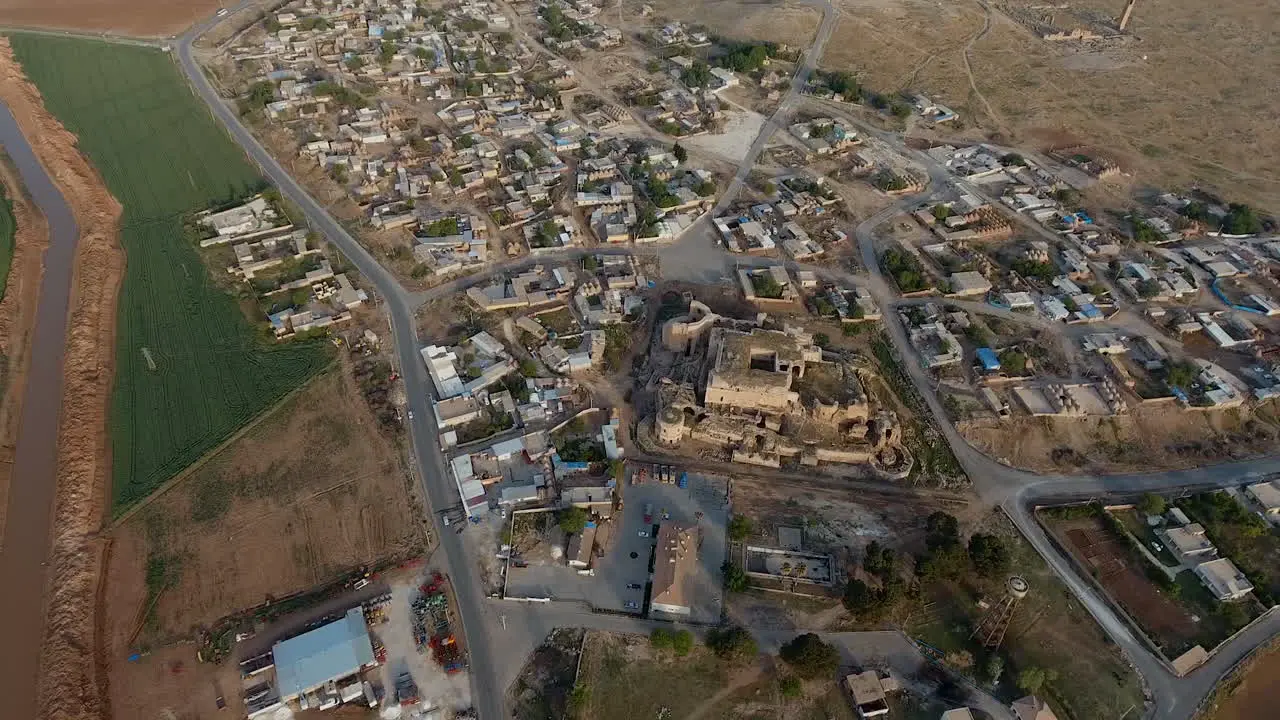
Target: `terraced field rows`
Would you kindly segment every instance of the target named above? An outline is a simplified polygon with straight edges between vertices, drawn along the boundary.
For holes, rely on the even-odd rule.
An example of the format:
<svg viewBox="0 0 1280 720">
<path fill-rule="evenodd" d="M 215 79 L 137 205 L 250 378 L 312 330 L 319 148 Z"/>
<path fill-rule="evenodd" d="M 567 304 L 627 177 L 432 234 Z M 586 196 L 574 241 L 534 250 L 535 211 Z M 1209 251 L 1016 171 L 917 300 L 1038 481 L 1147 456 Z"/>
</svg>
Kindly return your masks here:
<svg viewBox="0 0 1280 720">
<path fill-rule="evenodd" d="M 80 147 L 124 208 L 120 230 L 127 266 L 118 308 L 116 376 L 110 417 L 115 513 L 140 499 L 233 433 L 236 429 L 326 365 L 330 356 L 321 343 L 297 343 L 278 346 L 261 344 L 233 298 L 215 287 L 194 247 L 183 235 L 183 218 L 189 213 L 242 198 L 264 185 L 261 177 L 190 91 L 169 56 L 157 50 L 68 38 L 15 34 L 10 39 L 14 52 L 54 115 L 80 139 Z M 156 365 L 151 370 L 143 347 Z"/>
</svg>

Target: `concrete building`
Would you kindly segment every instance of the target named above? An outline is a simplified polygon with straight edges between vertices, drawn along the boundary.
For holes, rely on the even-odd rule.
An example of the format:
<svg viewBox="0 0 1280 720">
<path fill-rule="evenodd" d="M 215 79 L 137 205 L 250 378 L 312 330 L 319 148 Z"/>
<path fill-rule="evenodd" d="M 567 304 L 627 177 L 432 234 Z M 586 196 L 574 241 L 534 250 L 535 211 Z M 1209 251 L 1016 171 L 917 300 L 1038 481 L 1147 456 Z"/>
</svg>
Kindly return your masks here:
<svg viewBox="0 0 1280 720">
<path fill-rule="evenodd" d="M 678 615 L 691 615 L 691 599 L 689 595 L 692 583 L 692 575 L 696 572 L 697 560 L 698 532 L 696 526 L 685 526 L 670 522 L 663 522 L 659 528 L 651 594 L 651 610 Z"/>
<path fill-rule="evenodd" d="M 1046 702 L 1031 694 L 1016 701 L 1011 705 L 1011 710 L 1016 720 L 1057 720 L 1056 714 L 1051 710 Z"/>
<path fill-rule="evenodd" d="M 356 607 L 347 611 L 344 617 L 298 636 L 276 643 L 272 650 L 280 699 L 284 702 L 296 700 L 309 707 L 325 708 L 337 705 L 342 699 L 325 688 L 377 665 L 362 607 Z"/>
<path fill-rule="evenodd" d="M 968 707 L 962 707 L 945 711 L 940 717 L 940 720 L 974 720 L 974 717 Z"/>
<path fill-rule="evenodd" d="M 1220 601 L 1232 601 L 1242 599 L 1252 592 L 1254 587 L 1230 559 L 1222 558 L 1202 563 L 1195 568 L 1195 572 L 1202 582 L 1215 596 Z"/>
<path fill-rule="evenodd" d="M 785 413 L 799 406 L 800 394 L 791 388 L 794 379 L 803 377 L 806 362 L 821 362 L 821 350 L 807 338 L 803 339 L 783 332 L 755 329 L 748 333 L 715 327 L 711 332 L 709 352 L 715 363 L 708 375 L 704 404 L 712 408 L 756 410 L 768 413 Z"/>
<path fill-rule="evenodd" d="M 949 276 L 948 281 L 950 285 L 950 295 L 958 297 L 964 297 L 984 295 L 991 290 L 992 284 L 980 273 L 975 271 L 956 272 Z"/>
<path fill-rule="evenodd" d="M 574 534 L 570 539 L 568 546 L 567 561 L 570 567 L 584 569 L 590 566 L 596 531 L 596 526 L 594 522 L 587 522 L 582 532 Z"/>
<path fill-rule="evenodd" d="M 1268 516 L 1280 516 L 1280 490 L 1272 481 L 1251 485 L 1246 488 L 1246 493 L 1255 500 Z"/>
<path fill-rule="evenodd" d="M 1206 536 L 1204 527 L 1198 523 L 1193 523 L 1180 527 L 1170 528 L 1160 531 L 1170 548 L 1183 561 L 1198 559 L 1202 560 L 1213 555 L 1216 549 Z"/>
<path fill-rule="evenodd" d="M 875 670 L 868 670 L 863 672 L 846 676 L 845 681 L 846 688 L 852 698 L 858 716 L 864 720 L 875 717 L 886 716 L 889 711 L 885 689 L 879 676 Z"/>
</svg>

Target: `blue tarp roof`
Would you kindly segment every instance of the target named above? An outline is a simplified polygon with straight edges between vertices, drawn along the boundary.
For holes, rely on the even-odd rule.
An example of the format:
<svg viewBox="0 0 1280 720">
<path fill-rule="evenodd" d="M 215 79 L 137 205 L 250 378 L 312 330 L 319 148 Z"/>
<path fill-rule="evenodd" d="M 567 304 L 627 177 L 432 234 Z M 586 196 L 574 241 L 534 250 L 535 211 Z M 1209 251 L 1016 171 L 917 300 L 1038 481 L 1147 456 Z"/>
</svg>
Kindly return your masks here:
<svg viewBox="0 0 1280 720">
<path fill-rule="evenodd" d="M 995 352 L 991 348 L 985 347 L 977 349 L 975 353 L 977 358 L 986 370 L 996 370 L 1000 369 L 1001 365 Z"/>
<path fill-rule="evenodd" d="M 374 663 L 373 649 L 362 608 L 356 607 L 349 610 L 345 617 L 298 636 L 275 644 L 272 650 L 280 696 L 288 699 L 319 687 L 331 680 L 336 680 L 359 671 L 363 666 Z"/>
<path fill-rule="evenodd" d="M 1084 317 L 1092 319 L 1102 318 L 1103 314 L 1094 304 L 1086 304 L 1081 306 L 1079 311 Z"/>
</svg>

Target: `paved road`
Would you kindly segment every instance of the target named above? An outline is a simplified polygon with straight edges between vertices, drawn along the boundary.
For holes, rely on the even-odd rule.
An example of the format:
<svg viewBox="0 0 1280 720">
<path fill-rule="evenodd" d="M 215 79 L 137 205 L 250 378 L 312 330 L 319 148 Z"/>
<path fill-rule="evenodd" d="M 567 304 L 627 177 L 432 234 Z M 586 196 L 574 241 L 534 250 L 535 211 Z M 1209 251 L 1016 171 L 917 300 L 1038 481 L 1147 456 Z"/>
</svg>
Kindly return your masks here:
<svg viewBox="0 0 1280 720">
<path fill-rule="evenodd" d="M 1227 485 L 1280 470 L 1280 458 L 1145 475 L 1094 477 L 1042 476 L 998 464 L 968 444 L 953 427 L 932 389 L 932 382 L 912 357 L 904 328 L 887 312 L 885 330 L 903 358 L 905 369 L 938 422 L 941 431 L 984 501 L 1002 506 L 1026 536 L 1120 646 L 1144 678 L 1156 700 L 1154 716 L 1174 720 L 1187 719 L 1224 670 L 1271 635 L 1280 622 L 1272 618 L 1240 636 L 1192 676 L 1178 681 L 1141 643 L 1047 541 L 1028 508 L 1033 503 L 1111 493 Z M 456 501 L 438 445 L 430 404 L 431 390 L 418 354 L 412 311 L 422 302 L 482 282 L 499 269 L 505 271 L 593 252 L 628 253 L 630 248 L 579 250 L 498 264 L 490 272 L 456 280 L 422 294 L 408 293 L 268 155 L 214 91 L 191 56 L 191 42 L 216 22 L 210 21 L 194 27 L 178 41 L 180 64 L 201 97 L 282 193 L 301 208 L 315 228 L 333 241 L 382 295 L 391 318 L 395 344 L 414 417 L 409 430 L 426 497 L 435 508 L 451 507 Z M 440 535 L 447 567 L 454 580 L 464 627 L 471 649 L 473 692 L 482 718 L 502 717 L 502 694 L 526 652 L 552 628 L 571 625 L 645 631 L 646 621 L 593 614 L 559 604 L 486 609 L 475 567 L 471 566 L 458 535 L 448 532 Z M 788 95 L 754 143 L 718 208 L 736 193 L 771 134 L 785 119 L 834 26 L 835 10 L 824 1 L 824 20 L 814 44 L 807 52 Z M 865 265 L 871 273 L 868 287 L 881 307 L 890 308 L 896 299 L 880 272 L 872 240 L 872 230 L 901 211 L 934 196 L 931 191 L 901 199 L 858 226 L 855 232 Z M 927 169 L 934 192 L 952 182 L 948 172 L 925 154 L 908 148 L 892 134 L 863 126 L 864 131 L 879 137 L 905 156 L 915 158 Z M 506 616 L 505 627 L 498 631 L 499 615 Z M 491 642 L 503 648 L 495 658 Z"/>
<path fill-rule="evenodd" d="M 391 320 L 393 338 L 411 413 L 408 430 L 427 506 L 424 510 L 432 519 L 443 550 L 442 563 L 452 579 L 469 648 L 474 701 L 481 718 L 493 719 L 504 717 L 502 699 L 504 688 L 493 685 L 491 649 L 482 612 L 483 600 L 477 569 L 469 560 L 459 535 L 442 527 L 431 508 L 445 508 L 456 504 L 456 493 L 438 444 L 438 433 L 431 408 L 432 389 L 419 354 L 414 317 L 417 301 L 390 274 L 271 157 L 239 120 L 234 111 L 221 100 L 192 56 L 192 43 L 221 19 L 217 17 L 195 26 L 177 40 L 177 55 L 181 68 L 200 97 L 275 186 L 304 212 L 311 226 L 336 245 L 381 296 Z"/>
</svg>

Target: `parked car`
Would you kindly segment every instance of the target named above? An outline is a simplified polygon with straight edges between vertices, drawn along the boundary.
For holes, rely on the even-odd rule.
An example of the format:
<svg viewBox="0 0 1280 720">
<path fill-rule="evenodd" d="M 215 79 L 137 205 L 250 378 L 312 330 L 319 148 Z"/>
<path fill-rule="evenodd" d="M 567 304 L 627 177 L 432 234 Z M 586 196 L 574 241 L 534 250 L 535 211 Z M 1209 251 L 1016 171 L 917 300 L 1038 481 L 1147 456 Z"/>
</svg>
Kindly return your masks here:
<svg viewBox="0 0 1280 720">
<path fill-rule="evenodd" d="M 636 610 L 640 608 L 639 604 L 634 601 L 627 601 L 624 606 L 628 609 Z"/>
<path fill-rule="evenodd" d="M 644 508 L 644 524 L 652 524 L 653 514 L 653 507 L 652 503 L 647 503 Z"/>
<path fill-rule="evenodd" d="M 627 589 L 636 590 L 642 589 L 643 587 L 642 585 L 635 583 L 631 583 L 627 585 Z"/>
<path fill-rule="evenodd" d="M 638 536 L 644 538 L 650 537 L 648 531 L 644 530 L 639 530 L 638 532 Z"/>
</svg>

